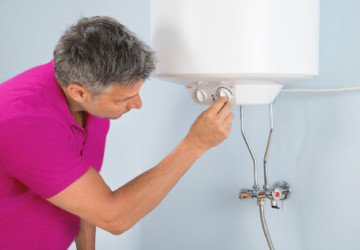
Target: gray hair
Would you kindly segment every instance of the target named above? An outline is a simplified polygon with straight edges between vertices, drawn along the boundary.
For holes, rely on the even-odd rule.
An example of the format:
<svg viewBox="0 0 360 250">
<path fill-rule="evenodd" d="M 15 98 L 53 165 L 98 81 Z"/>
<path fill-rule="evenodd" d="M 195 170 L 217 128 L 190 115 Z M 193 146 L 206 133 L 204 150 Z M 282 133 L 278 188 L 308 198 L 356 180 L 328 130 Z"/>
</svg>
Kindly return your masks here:
<svg viewBox="0 0 360 250">
<path fill-rule="evenodd" d="M 147 79 L 155 68 L 155 54 L 153 50 L 139 39 L 123 25 L 112 18 L 95 16 L 90 18 L 82 18 L 75 24 L 69 27 L 59 41 L 54 51 L 55 74 L 59 83 L 63 86 L 67 87 L 72 83 L 78 83 L 83 86 L 95 96 L 109 89 L 112 83 L 120 84 L 126 86 L 131 86 L 141 79 Z"/>
</svg>

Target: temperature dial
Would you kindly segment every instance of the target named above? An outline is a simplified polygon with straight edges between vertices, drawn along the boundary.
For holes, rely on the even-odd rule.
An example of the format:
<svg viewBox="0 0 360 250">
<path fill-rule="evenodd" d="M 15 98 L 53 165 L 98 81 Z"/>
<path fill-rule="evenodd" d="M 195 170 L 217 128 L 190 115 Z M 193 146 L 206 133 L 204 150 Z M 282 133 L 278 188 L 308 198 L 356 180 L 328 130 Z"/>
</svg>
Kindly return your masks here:
<svg viewBox="0 0 360 250">
<path fill-rule="evenodd" d="M 228 101 L 230 101 L 232 96 L 232 94 L 230 90 L 224 87 L 221 87 L 217 89 L 217 95 L 219 98 L 224 96 L 227 97 Z"/>
<path fill-rule="evenodd" d="M 205 102 L 207 99 L 207 94 L 204 90 L 200 89 L 197 89 L 196 92 L 196 96 L 197 100 L 201 103 Z"/>
</svg>

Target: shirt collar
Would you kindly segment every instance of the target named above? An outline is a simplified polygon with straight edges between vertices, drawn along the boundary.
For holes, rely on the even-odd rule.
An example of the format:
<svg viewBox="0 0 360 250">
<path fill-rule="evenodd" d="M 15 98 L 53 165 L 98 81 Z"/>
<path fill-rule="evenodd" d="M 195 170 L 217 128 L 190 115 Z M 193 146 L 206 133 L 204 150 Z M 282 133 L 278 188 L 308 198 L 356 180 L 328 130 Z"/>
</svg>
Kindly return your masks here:
<svg viewBox="0 0 360 250">
<path fill-rule="evenodd" d="M 84 129 L 82 127 L 75 122 L 74 118 L 71 113 L 64 94 L 56 78 L 55 73 L 54 65 L 54 61 L 53 60 L 43 66 L 48 67 L 49 77 L 49 84 L 47 85 L 48 89 L 46 89 L 46 95 L 48 98 L 49 103 L 52 103 L 58 111 L 59 110 L 64 116 L 64 117 L 69 124 L 76 126 L 82 129 Z M 85 118 L 86 123 L 90 120 L 91 114 L 86 113 Z"/>
</svg>

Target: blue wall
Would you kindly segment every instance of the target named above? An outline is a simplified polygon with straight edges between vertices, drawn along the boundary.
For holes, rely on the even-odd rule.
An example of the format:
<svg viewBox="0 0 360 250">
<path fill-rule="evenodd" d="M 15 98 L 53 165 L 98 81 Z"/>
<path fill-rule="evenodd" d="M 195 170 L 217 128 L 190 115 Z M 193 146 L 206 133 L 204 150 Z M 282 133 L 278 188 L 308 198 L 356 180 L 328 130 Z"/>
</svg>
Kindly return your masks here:
<svg viewBox="0 0 360 250">
<path fill-rule="evenodd" d="M 360 116 L 357 108 L 360 104 L 360 92 L 340 93 L 281 93 L 274 104 L 274 133 L 269 162 L 269 181 L 287 180 L 291 185 L 293 190 L 291 198 L 283 203 L 280 210 L 271 209 L 268 201 L 265 210 L 268 225 L 273 242 L 277 250 L 359 249 L 360 216 L 358 212 L 357 183 L 360 172 L 358 156 L 360 148 Z M 113 236 L 98 229 L 97 249 L 150 250 L 228 250 L 243 249 L 250 250 L 267 249 L 260 222 L 256 200 L 239 201 L 238 194 L 241 188 L 250 188 L 252 184 L 252 162 L 240 133 L 239 108 L 234 106 L 235 118 L 231 135 L 223 144 L 211 150 L 199 159 L 164 201 L 151 213 L 128 232 L 120 236 Z M 80 16 L 107 15 L 114 17 L 126 25 L 145 41 L 149 43 L 149 1 L 144 0 L 98 1 L 45 1 L 20 1 L 0 0 L 0 82 L 26 69 L 51 60 L 54 46 L 66 27 L 76 21 Z M 153 79 L 142 88 L 143 106 L 141 110 L 131 112 L 119 120 L 113 122 L 109 135 L 102 174 L 106 182 L 114 189 L 127 182 L 138 174 L 155 165 L 185 136 L 192 122 L 205 107 L 194 104 L 182 86 Z M 359 68 L 360 64 L 360 0 L 334 1 L 336 0 L 321 1 L 320 38 L 320 77 L 294 85 L 289 88 L 337 88 L 360 86 Z M 269 126 L 267 106 L 245 107 L 245 129 L 259 161 L 259 180 L 262 184 L 261 164 L 267 140 Z"/>
<path fill-rule="evenodd" d="M 360 167 L 358 158 L 360 147 L 360 118 L 359 114 L 360 92 L 340 93 L 281 93 L 274 105 L 274 118 L 275 128 L 269 162 L 269 183 L 285 179 L 291 184 L 293 191 L 291 198 L 283 203 L 280 210 L 271 209 L 268 201 L 265 211 L 270 232 L 275 248 L 287 250 L 350 249 L 359 249 L 360 239 L 357 235 L 360 227 L 359 202 L 356 196 L 357 182 L 360 175 Z M 150 215 L 144 219 L 142 230 L 143 250 L 167 249 L 178 250 L 188 249 L 225 250 L 245 249 L 249 250 L 268 249 L 261 227 L 256 200 L 241 201 L 237 198 L 240 188 L 252 188 L 252 162 L 240 132 L 239 107 L 234 107 L 235 118 L 231 135 L 223 144 L 204 155 L 187 174 L 162 204 Z M 292 86 L 288 88 L 337 88 L 360 86 L 360 31 L 360 1 L 356 0 L 337 1 L 333 0 L 321 1 L 320 38 L 320 77 Z M 161 141 L 168 141 L 168 145 L 156 148 L 156 152 L 167 151 L 175 134 L 183 134 L 191 121 L 203 108 L 192 103 L 183 89 L 165 83 L 159 83 L 159 88 L 168 88 L 161 93 L 174 97 L 161 99 L 163 104 L 167 108 L 162 111 L 162 115 L 169 118 L 166 123 L 162 124 L 164 130 L 161 136 Z M 259 181 L 263 184 L 262 163 L 269 127 L 268 106 L 245 107 L 245 125 L 247 134 L 257 156 L 259 165 Z"/>
</svg>

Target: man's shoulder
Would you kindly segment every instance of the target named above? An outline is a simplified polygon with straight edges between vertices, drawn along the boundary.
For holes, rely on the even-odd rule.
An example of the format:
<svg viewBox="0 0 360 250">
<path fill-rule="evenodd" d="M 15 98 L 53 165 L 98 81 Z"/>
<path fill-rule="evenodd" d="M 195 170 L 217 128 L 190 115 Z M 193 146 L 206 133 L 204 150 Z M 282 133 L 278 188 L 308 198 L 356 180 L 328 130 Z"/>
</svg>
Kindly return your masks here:
<svg viewBox="0 0 360 250">
<path fill-rule="evenodd" d="M 3 90 L 8 91 L 12 89 L 28 82 L 40 81 L 45 77 L 49 78 L 54 71 L 54 66 L 53 61 L 50 61 L 50 62 L 27 69 L 21 73 L 10 78 L 4 82 L 0 84 L 0 88 Z"/>
<path fill-rule="evenodd" d="M 62 116 L 63 110 L 66 105 L 65 100 L 60 100 L 62 92 L 54 79 L 53 63 L 50 63 L 38 66 L 24 72 L 16 76 L 1 84 L 0 85 L 0 124 L 1 124 L 9 120 L 19 119 L 20 120 L 33 117 L 47 117 L 56 120 L 56 117 Z M 59 102 L 63 102 L 63 105 L 59 105 Z"/>
<path fill-rule="evenodd" d="M 31 113 L 22 112 L 18 112 L 0 119 L 0 126 L 1 134 L 11 133 L 20 134 L 20 130 L 23 131 L 27 130 L 32 131 L 36 134 L 37 133 L 41 133 L 44 129 L 49 130 L 64 130 L 67 128 L 66 123 L 62 122 L 62 120 L 55 117 L 50 116 L 38 115 Z"/>
<path fill-rule="evenodd" d="M 45 102 L 42 98 L 38 96 L 33 98 L 29 96 L 25 96 L 22 98 L 17 98 L 11 99 L 7 102 L 0 102 L 0 108 L 1 112 L 0 119 L 0 128 L 6 124 L 10 124 L 17 125 L 16 127 L 22 127 L 34 123 L 34 124 L 41 121 L 45 121 L 50 124 L 55 123 L 59 124 L 64 123 L 64 118 L 62 117 L 62 113 L 58 111 L 55 107 Z M 32 95 L 36 95 L 36 93 L 32 93 Z"/>
</svg>

